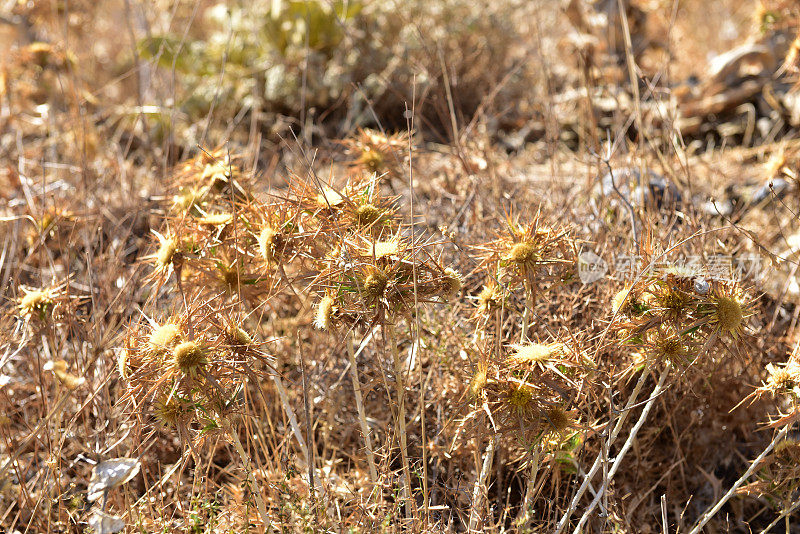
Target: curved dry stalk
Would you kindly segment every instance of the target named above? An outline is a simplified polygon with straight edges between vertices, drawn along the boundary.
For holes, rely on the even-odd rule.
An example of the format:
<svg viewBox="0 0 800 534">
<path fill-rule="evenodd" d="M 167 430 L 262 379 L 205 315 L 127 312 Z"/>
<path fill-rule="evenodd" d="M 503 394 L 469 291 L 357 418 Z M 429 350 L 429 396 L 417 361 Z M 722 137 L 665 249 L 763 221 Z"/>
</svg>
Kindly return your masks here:
<svg viewBox="0 0 800 534">
<path fill-rule="evenodd" d="M 279 375 L 275 374 L 273 379 L 279 394 L 283 408 L 288 418 L 294 434 L 303 455 L 306 465 L 310 465 L 309 460 L 309 453 L 295 414 L 289 402 L 288 396 Z"/>
<path fill-rule="evenodd" d="M 482 501 L 481 496 L 482 490 L 485 486 L 485 482 L 493 463 L 494 453 L 498 439 L 495 435 L 491 440 L 486 449 L 481 470 L 477 478 L 473 489 L 472 502 L 472 508 L 470 514 L 468 532 L 479 532 L 478 525 L 481 519 L 481 511 L 479 505 Z"/>
<path fill-rule="evenodd" d="M 541 443 L 536 443 L 535 448 L 525 494 L 522 506 L 517 517 L 517 523 L 521 529 L 527 527 L 530 520 L 529 510 L 533 501 L 538 472 L 542 449 Z"/>
<path fill-rule="evenodd" d="M 269 532 L 271 524 L 267 512 L 266 504 L 260 491 L 258 483 L 252 473 L 251 467 L 252 463 L 251 459 L 244 449 L 237 434 L 228 421 L 225 421 L 224 425 L 228 434 L 231 438 L 235 449 L 241 460 L 243 461 L 247 478 L 251 486 L 251 490 L 255 498 L 258 511 L 265 525 L 264 532 Z"/>
<path fill-rule="evenodd" d="M 744 474 L 739 478 L 722 498 L 712 507 L 705 512 L 697 522 L 688 534 L 698 534 L 706 524 L 721 508 L 735 493 L 738 488 L 749 478 L 766 456 L 770 453 L 774 446 L 786 436 L 789 430 L 792 425 L 786 425 L 773 439 L 760 455 L 756 458 Z"/>
<path fill-rule="evenodd" d="M 395 382 L 398 406 L 397 422 L 404 478 L 404 490 L 405 514 L 407 519 L 413 518 L 414 514 L 412 503 L 412 496 L 410 467 L 407 450 L 407 437 L 405 403 L 405 390 L 404 379 L 405 371 L 400 360 L 399 349 L 396 342 L 395 336 L 394 325 L 387 321 L 384 325 L 394 362 Z"/>
<path fill-rule="evenodd" d="M 800 499 L 797 499 L 792 505 L 787 508 L 766 527 L 759 534 L 766 534 L 776 525 L 783 519 L 787 517 L 797 509 L 800 505 Z"/>
<path fill-rule="evenodd" d="M 570 503 L 569 506 L 560 519 L 554 534 L 561 534 L 565 528 L 580 499 L 586 491 L 593 478 L 603 463 L 603 453 L 601 451 L 596 458 L 590 470 L 585 476 L 583 481 Z M 652 364 L 648 364 L 640 376 L 634 388 L 625 405 L 619 414 L 619 418 L 608 439 L 607 444 L 607 448 L 613 444 L 622 428 L 628 415 L 636 400 L 651 370 Z M 599 496 L 604 492 L 598 492 Z"/>
<path fill-rule="evenodd" d="M 617 456 L 613 461 L 613 464 L 593 500 L 582 516 L 573 534 L 579 534 L 591 514 L 600 502 L 623 460 L 628 451 L 633 444 L 639 431 L 648 417 L 650 411 L 656 400 L 662 393 L 666 379 L 671 369 L 669 361 L 663 369 L 658 382 L 646 404 L 639 418 L 629 434 L 627 439 Z"/>
<path fill-rule="evenodd" d="M 348 340 L 346 344 L 348 355 L 350 362 L 350 372 L 355 393 L 356 404 L 362 433 L 364 437 L 367 460 L 371 483 L 373 487 L 377 484 L 378 478 L 373 449 L 370 430 L 366 419 L 361 386 L 359 379 L 356 359 L 352 344 Z"/>
</svg>

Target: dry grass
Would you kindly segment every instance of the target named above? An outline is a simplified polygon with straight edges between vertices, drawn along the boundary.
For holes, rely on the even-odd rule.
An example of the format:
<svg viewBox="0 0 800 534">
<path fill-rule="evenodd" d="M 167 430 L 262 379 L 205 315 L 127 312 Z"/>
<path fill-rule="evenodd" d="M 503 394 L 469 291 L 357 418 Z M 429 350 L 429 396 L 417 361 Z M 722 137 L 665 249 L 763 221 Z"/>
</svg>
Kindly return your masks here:
<svg viewBox="0 0 800 534">
<path fill-rule="evenodd" d="M 408 3 L 287 1 L 221 6 L 191 2 L 10 3 L 0 21 L 0 155 L 2 313 L 0 319 L 0 528 L 8 532 L 401 532 L 789 532 L 798 529 L 800 356 L 798 350 L 800 215 L 796 102 L 798 9 L 790 2 L 718 2 L 712 9 L 727 16 L 719 34 L 702 31 L 710 13 L 691 5 L 633 1 L 624 13 L 581 1 L 474 4 L 460 0 Z M 744 43 L 743 55 L 715 72 L 706 57 Z"/>
</svg>

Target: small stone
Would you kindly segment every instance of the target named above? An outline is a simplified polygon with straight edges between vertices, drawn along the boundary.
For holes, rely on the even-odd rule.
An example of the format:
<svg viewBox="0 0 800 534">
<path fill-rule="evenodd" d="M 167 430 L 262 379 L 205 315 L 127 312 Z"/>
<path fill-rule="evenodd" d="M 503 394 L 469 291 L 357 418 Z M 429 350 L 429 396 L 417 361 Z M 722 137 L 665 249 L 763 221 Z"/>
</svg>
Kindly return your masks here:
<svg viewBox="0 0 800 534">
<path fill-rule="evenodd" d="M 791 185 L 788 181 L 782 178 L 776 178 L 762 185 L 756 189 L 751 198 L 751 204 L 756 205 L 768 199 L 772 199 L 773 195 L 778 198 L 782 198 L 790 189 Z"/>
<path fill-rule="evenodd" d="M 88 500 L 93 501 L 97 500 L 107 491 L 122 485 L 129 481 L 139 472 L 140 466 L 139 460 L 132 458 L 116 458 L 101 462 L 95 466 L 92 472 L 92 476 L 88 486 Z"/>
<path fill-rule="evenodd" d="M 600 186 L 602 194 L 612 199 L 618 198 L 617 191 L 627 200 L 633 204 L 647 204 L 654 203 L 657 208 L 676 205 L 682 202 L 682 196 L 676 185 L 672 181 L 653 171 L 648 170 L 648 184 L 643 193 L 640 184 L 641 174 L 638 169 L 630 167 L 624 167 L 605 174 L 602 178 Z M 632 197 L 630 192 L 632 186 L 634 187 Z M 616 185 L 616 192 L 614 186 Z"/>
</svg>

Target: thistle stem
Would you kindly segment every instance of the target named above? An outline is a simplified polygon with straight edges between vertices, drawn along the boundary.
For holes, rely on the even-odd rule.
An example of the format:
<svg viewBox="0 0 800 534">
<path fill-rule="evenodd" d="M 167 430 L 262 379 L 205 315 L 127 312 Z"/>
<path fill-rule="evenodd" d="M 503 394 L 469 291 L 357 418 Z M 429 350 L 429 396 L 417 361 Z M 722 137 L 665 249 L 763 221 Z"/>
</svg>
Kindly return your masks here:
<svg viewBox="0 0 800 534">
<path fill-rule="evenodd" d="M 590 470 L 586 475 L 581 485 L 574 496 L 567 509 L 560 519 L 554 534 L 561 534 L 565 528 L 580 499 L 588 488 L 592 479 L 603 463 L 603 453 L 601 451 L 596 458 Z M 644 384 L 650 373 L 651 365 L 649 362 L 642 372 L 635 386 L 624 407 L 620 412 L 617 422 L 608 438 L 607 446 L 609 447 L 614 443 L 626 420 L 630 410 L 634 404 Z"/>
<path fill-rule="evenodd" d="M 472 507 L 470 516 L 468 532 L 482 532 L 479 526 L 482 516 L 481 512 L 483 500 L 481 499 L 481 495 L 485 486 L 485 482 L 492 467 L 494 455 L 498 437 L 494 436 L 487 446 L 484 456 L 482 467 L 474 485 L 472 499 Z"/>
<path fill-rule="evenodd" d="M 232 440 L 234 447 L 244 464 L 246 475 L 252 489 L 252 493 L 255 497 L 257 509 L 265 525 L 264 532 L 269 532 L 270 528 L 270 522 L 265 502 L 261 494 L 258 483 L 252 473 L 251 467 L 252 463 L 251 459 L 244 449 L 235 430 L 232 427 L 227 420 L 224 424 L 228 433 Z"/>
<path fill-rule="evenodd" d="M 346 344 L 348 355 L 350 362 L 350 372 L 355 393 L 356 404 L 362 433 L 364 437 L 370 480 L 373 486 L 377 485 L 378 478 L 370 432 L 365 413 L 361 385 L 359 379 L 356 359 L 352 344 L 348 341 Z"/>
<path fill-rule="evenodd" d="M 747 470 L 715 505 L 705 512 L 688 534 L 698 534 L 709 520 L 715 515 L 730 498 L 734 495 L 736 491 L 752 474 L 778 442 L 782 440 L 787 434 L 792 425 L 788 424 L 781 430 L 764 450 L 753 462 Z"/>
<path fill-rule="evenodd" d="M 639 431 L 647 418 L 652 407 L 663 390 L 665 381 L 671 369 L 671 365 L 668 361 L 660 376 L 657 384 L 650 397 L 645 405 L 639 418 L 629 434 L 627 439 L 620 451 L 613 462 L 613 464 L 601 486 L 590 505 L 583 514 L 573 534 L 577 534 L 581 532 L 583 527 L 593 511 L 599 503 L 601 498 L 606 494 L 606 489 L 611 482 L 621 464 L 623 459 L 632 445 Z"/>
<path fill-rule="evenodd" d="M 541 443 L 536 443 L 533 455 L 530 472 L 527 483 L 527 487 L 522 506 L 517 519 L 518 526 L 521 530 L 525 530 L 530 520 L 530 507 L 534 497 L 535 488 L 540 459 L 542 450 Z"/>
<path fill-rule="evenodd" d="M 409 519 L 414 517 L 412 502 L 411 479 L 410 466 L 407 451 L 406 415 L 405 410 L 405 390 L 404 379 L 405 371 L 400 360 L 399 349 L 396 342 L 395 336 L 394 325 L 387 321 L 384 326 L 390 346 L 394 363 L 395 379 L 398 407 L 397 423 L 400 445 L 404 478 L 404 490 L 405 512 L 406 518 Z"/>
<path fill-rule="evenodd" d="M 306 465 L 309 465 L 309 453 L 295 414 L 289 402 L 288 396 L 282 382 L 281 377 L 277 374 L 272 377 L 278 391 L 285 413 L 289 419 L 290 425 L 303 455 Z"/>
</svg>

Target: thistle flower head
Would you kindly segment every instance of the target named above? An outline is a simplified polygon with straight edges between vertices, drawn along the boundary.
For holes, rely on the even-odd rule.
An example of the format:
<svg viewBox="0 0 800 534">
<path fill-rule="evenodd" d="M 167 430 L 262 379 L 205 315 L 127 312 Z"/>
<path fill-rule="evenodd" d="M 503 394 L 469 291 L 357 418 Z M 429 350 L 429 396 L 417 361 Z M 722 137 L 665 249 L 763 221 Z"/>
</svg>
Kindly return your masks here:
<svg viewBox="0 0 800 534">
<path fill-rule="evenodd" d="M 165 396 L 156 400 L 154 404 L 154 414 L 158 422 L 165 427 L 177 427 L 185 418 L 189 414 L 191 410 L 188 404 L 181 401 L 175 395 L 169 396 Z"/>
<path fill-rule="evenodd" d="M 388 278 L 385 272 L 378 268 L 372 268 L 368 270 L 363 283 L 366 297 L 371 300 L 378 299 L 384 296 L 388 283 Z"/>
<path fill-rule="evenodd" d="M 486 386 L 488 382 L 487 374 L 488 372 L 487 366 L 483 365 L 479 365 L 470 381 L 468 389 L 468 399 L 472 401 L 476 400 Z"/>
<path fill-rule="evenodd" d="M 335 304 L 335 299 L 329 295 L 325 295 L 320 301 L 317 306 L 317 311 L 315 316 L 314 325 L 317 328 L 321 330 L 330 330 L 333 321 L 333 317 L 336 311 Z"/>
<path fill-rule="evenodd" d="M 43 320 L 52 309 L 55 303 L 54 293 L 48 289 L 42 289 L 28 290 L 22 289 L 26 293 L 18 300 L 18 307 L 21 314 L 25 317 L 35 316 Z"/>
<path fill-rule="evenodd" d="M 573 425 L 573 416 L 566 410 L 559 406 L 551 406 L 546 409 L 543 414 L 547 425 L 552 432 L 562 432 Z"/>
<path fill-rule="evenodd" d="M 496 284 L 490 284 L 485 286 L 477 296 L 478 308 L 480 312 L 487 313 L 496 309 L 497 309 L 501 306 L 503 298 L 502 290 Z"/>
<path fill-rule="evenodd" d="M 225 336 L 229 344 L 241 347 L 247 347 L 253 343 L 253 339 L 248 332 L 235 324 L 228 325 L 225 331 Z"/>
<path fill-rule="evenodd" d="M 460 273 L 449 267 L 444 270 L 444 288 L 441 295 L 444 300 L 449 300 L 457 296 L 463 287 L 462 277 Z"/>
<path fill-rule="evenodd" d="M 209 214 L 199 219 L 198 223 L 203 225 L 215 227 L 225 226 L 229 224 L 233 221 L 233 214 L 231 213 L 219 212 L 221 213 L 215 213 Z"/>
<path fill-rule="evenodd" d="M 357 162 L 363 166 L 367 170 L 371 172 L 380 173 L 384 168 L 385 162 L 383 154 L 379 151 L 369 146 L 364 146 L 362 149 L 361 154 Z"/>
<path fill-rule="evenodd" d="M 731 296 L 722 295 L 716 298 L 714 302 L 714 308 L 712 314 L 713 320 L 717 323 L 719 330 L 735 338 L 744 326 L 745 313 L 741 302 Z"/>
<path fill-rule="evenodd" d="M 362 227 L 367 227 L 379 224 L 385 219 L 386 211 L 371 203 L 367 203 L 357 206 L 354 217 L 357 224 Z"/>
<path fill-rule="evenodd" d="M 529 410 L 534 402 L 535 396 L 532 388 L 524 384 L 515 384 L 510 385 L 506 400 L 507 403 L 512 410 L 518 414 L 521 414 Z"/>
<path fill-rule="evenodd" d="M 401 247 L 402 245 L 400 241 L 395 239 L 380 241 L 375 242 L 372 247 L 372 253 L 376 260 L 386 257 L 394 256 L 398 256 L 401 251 Z"/>
<path fill-rule="evenodd" d="M 194 376 L 200 372 L 208 363 L 207 354 L 207 350 L 198 343 L 193 340 L 178 344 L 173 350 L 173 366 L 187 376 Z"/>
<path fill-rule="evenodd" d="M 346 201 L 343 195 L 332 188 L 328 186 L 323 186 L 322 190 L 316 197 L 316 203 L 318 208 L 335 208 L 341 205 Z"/>
<path fill-rule="evenodd" d="M 274 262 L 275 258 L 275 245 L 278 238 L 278 234 L 271 226 L 265 226 L 262 230 L 257 239 L 261 255 L 264 260 L 269 263 Z"/>
<path fill-rule="evenodd" d="M 162 350 L 171 347 L 179 340 L 180 334 L 180 328 L 177 324 L 171 323 L 165 323 L 164 325 L 158 326 L 154 329 L 149 338 L 148 342 L 150 347 L 155 350 Z"/>
<path fill-rule="evenodd" d="M 190 210 L 194 207 L 200 205 L 206 193 L 205 189 L 194 187 L 188 187 L 186 188 L 182 188 L 173 198 L 172 204 L 173 210 L 182 213 L 188 212 Z"/>
<path fill-rule="evenodd" d="M 619 313 L 629 316 L 639 316 L 643 314 L 648 310 L 653 296 L 648 293 L 643 293 L 636 288 L 630 285 L 626 285 L 623 289 L 616 293 L 611 302 L 612 313 L 616 315 Z"/>
<path fill-rule="evenodd" d="M 689 352 L 685 343 L 677 334 L 660 331 L 656 333 L 651 345 L 651 354 L 660 360 L 665 360 L 677 364 L 683 364 Z"/>
<path fill-rule="evenodd" d="M 766 368 L 769 374 L 766 386 L 769 389 L 773 391 L 783 391 L 791 389 L 798 383 L 798 378 L 800 378 L 793 373 L 791 364 L 779 366 L 771 364 L 767 364 Z"/>
<path fill-rule="evenodd" d="M 179 243 L 175 237 L 159 237 L 160 245 L 155 255 L 157 267 L 161 268 L 165 268 L 172 263 Z"/>
<path fill-rule="evenodd" d="M 538 363 L 544 363 L 560 353 L 563 349 L 563 344 L 559 343 L 543 344 L 532 343 L 523 345 L 517 344 L 512 346 L 516 352 L 508 359 L 515 364 L 520 364 L 524 365 Z"/>
<path fill-rule="evenodd" d="M 538 257 L 537 252 L 537 248 L 533 242 L 523 241 L 514 244 L 509 250 L 505 258 L 509 262 L 520 268 L 528 268 L 532 267 L 536 264 Z"/>
</svg>

